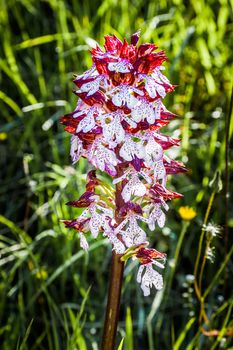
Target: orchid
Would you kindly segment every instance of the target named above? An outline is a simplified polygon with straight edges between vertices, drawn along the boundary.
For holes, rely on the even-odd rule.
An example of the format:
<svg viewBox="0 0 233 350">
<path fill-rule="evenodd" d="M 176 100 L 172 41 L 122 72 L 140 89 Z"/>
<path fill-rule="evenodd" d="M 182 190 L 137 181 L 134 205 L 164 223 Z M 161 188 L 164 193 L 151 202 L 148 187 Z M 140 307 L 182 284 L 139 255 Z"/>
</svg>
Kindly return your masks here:
<svg viewBox="0 0 233 350">
<path fill-rule="evenodd" d="M 131 38 L 131 43 L 121 41 L 115 36 L 105 36 L 105 50 L 98 46 L 91 51 L 93 63 L 92 67 L 81 75 L 75 77 L 74 82 L 79 89 L 74 93 L 80 98 L 75 111 L 66 115 L 61 118 L 61 123 L 65 125 L 65 130 L 72 134 L 70 156 L 74 164 L 83 156 L 97 171 L 107 173 L 112 179 L 112 187 L 108 187 L 96 174 L 93 170 L 89 172 L 86 192 L 79 199 L 67 204 L 74 207 L 85 208 L 79 219 L 65 221 L 66 227 L 77 229 L 81 247 L 86 250 L 88 247 L 87 238 L 89 231 L 94 239 L 100 234 L 108 238 L 113 250 L 120 255 L 121 260 L 125 262 L 126 258 L 136 258 L 141 265 L 138 270 L 137 279 L 145 296 L 149 295 L 153 286 L 159 291 L 163 285 L 163 279 L 160 270 L 164 268 L 165 254 L 146 247 L 148 239 L 145 229 L 141 227 L 142 223 L 147 224 L 150 230 L 154 231 L 156 225 L 164 227 L 166 217 L 165 213 L 168 209 L 167 202 L 181 195 L 166 188 L 168 175 L 187 171 L 182 163 L 170 159 L 165 153 L 168 148 L 179 145 L 179 139 L 161 134 L 160 129 L 176 116 L 163 106 L 162 99 L 175 88 L 163 74 L 164 68 L 161 64 L 168 59 L 163 51 L 155 52 L 157 45 L 147 43 L 137 46 L 140 33 L 134 33 Z"/>
</svg>

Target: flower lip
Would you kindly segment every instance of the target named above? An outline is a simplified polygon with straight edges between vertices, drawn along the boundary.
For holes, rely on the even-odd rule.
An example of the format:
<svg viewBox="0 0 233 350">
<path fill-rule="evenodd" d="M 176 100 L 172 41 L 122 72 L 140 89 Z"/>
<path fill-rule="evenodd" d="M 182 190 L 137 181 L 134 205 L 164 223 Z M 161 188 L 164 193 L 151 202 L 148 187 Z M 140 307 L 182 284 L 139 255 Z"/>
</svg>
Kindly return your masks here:
<svg viewBox="0 0 233 350">
<path fill-rule="evenodd" d="M 133 67 L 128 60 L 124 59 L 120 61 L 118 60 L 115 62 L 109 62 L 108 65 L 108 70 L 112 72 L 126 73 L 130 73 L 131 70 L 133 70 Z"/>
</svg>

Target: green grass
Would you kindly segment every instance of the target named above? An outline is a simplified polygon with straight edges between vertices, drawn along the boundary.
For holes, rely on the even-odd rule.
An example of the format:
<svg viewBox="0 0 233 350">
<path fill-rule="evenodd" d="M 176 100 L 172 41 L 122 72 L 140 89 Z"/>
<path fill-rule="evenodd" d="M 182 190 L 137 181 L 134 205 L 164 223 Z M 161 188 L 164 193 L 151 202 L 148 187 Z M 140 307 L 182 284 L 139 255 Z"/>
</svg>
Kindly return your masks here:
<svg viewBox="0 0 233 350">
<path fill-rule="evenodd" d="M 111 251 L 105 240 L 90 241 L 90 253 L 81 252 L 76 235 L 63 227 L 59 220 L 78 215 L 64 204 L 82 194 L 85 184 L 85 177 L 88 167 L 84 160 L 72 168 L 69 159 L 69 138 L 58 121 L 60 115 L 72 111 L 77 99 L 72 93 L 72 75 L 90 67 L 91 59 L 88 50 L 96 41 L 103 45 L 104 34 L 117 34 L 122 38 L 141 28 L 143 41 L 155 42 L 169 57 L 165 73 L 173 83 L 178 85 L 176 91 L 167 97 L 165 103 L 168 109 L 179 115 L 165 131 L 183 139 L 178 156 L 190 170 L 188 174 L 171 178 L 171 186 L 185 195 L 182 200 L 174 201 L 168 214 L 166 228 L 149 235 L 153 245 L 168 254 L 164 290 L 145 299 L 135 280 L 136 269 L 133 263 L 126 266 L 117 346 L 127 350 L 188 349 L 230 349 L 233 340 L 228 333 L 233 330 L 232 313 L 233 300 L 232 289 L 232 253 L 230 231 L 233 225 L 232 204 L 226 197 L 226 191 L 233 191 L 229 183 L 232 164 L 226 167 L 226 159 L 233 154 L 228 148 L 232 134 L 230 102 L 232 83 L 232 2 L 225 0 L 198 0 L 186 2 L 180 0 L 146 1 L 139 0 L 67 1 L 0 0 L 0 104 L 1 108 L 0 127 L 0 209 L 0 349 L 51 350 L 98 349 L 102 329 Z M 222 226 L 221 236 L 214 239 L 211 245 L 215 247 L 215 259 L 213 263 L 205 262 L 206 234 L 200 235 L 211 193 L 215 194 L 206 220 Z M 198 279 L 203 265 L 202 294 L 206 300 L 204 306 L 210 322 L 207 326 L 201 318 L 201 325 L 208 331 L 219 329 L 218 336 L 204 336 L 199 327 L 200 304 L 189 275 L 193 275 L 199 251 Z M 198 215 L 189 223 L 186 233 L 177 209 L 185 204 L 196 209 Z M 224 188 L 220 191 L 209 186 L 217 170 Z"/>
</svg>

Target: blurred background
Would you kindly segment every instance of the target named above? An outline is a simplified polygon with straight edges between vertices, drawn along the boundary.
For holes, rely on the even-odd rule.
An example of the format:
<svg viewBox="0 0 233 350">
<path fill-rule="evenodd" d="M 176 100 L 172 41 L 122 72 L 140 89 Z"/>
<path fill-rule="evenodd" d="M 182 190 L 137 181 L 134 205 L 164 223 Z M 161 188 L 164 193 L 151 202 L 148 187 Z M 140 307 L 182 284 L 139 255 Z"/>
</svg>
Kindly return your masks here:
<svg viewBox="0 0 233 350">
<path fill-rule="evenodd" d="M 152 246 L 168 254 L 164 290 L 145 298 L 135 280 L 137 268 L 133 262 L 126 264 L 117 345 L 124 338 L 123 348 L 127 350 L 186 349 L 233 349 L 232 239 L 233 211 L 229 195 L 232 189 L 229 176 L 232 171 L 230 141 L 232 133 L 231 115 L 232 111 L 232 1 L 222 0 L 163 0 L 159 1 L 131 0 L 88 0 L 84 1 L 66 0 L 0 0 L 0 211 L 0 346 L 2 350 L 27 349 L 64 350 L 97 350 L 101 337 L 111 254 L 111 249 L 101 237 L 96 241 L 89 239 L 90 250 L 87 255 L 80 249 L 77 235 L 64 227 L 59 220 L 73 218 L 78 212 L 66 206 L 65 202 L 79 197 L 84 190 L 86 173 L 89 168 L 84 159 L 72 167 L 69 158 L 69 136 L 59 123 L 59 116 L 74 110 L 77 100 L 71 89 L 73 73 L 79 74 L 91 67 L 89 49 L 97 43 L 103 44 L 105 34 L 115 34 L 122 39 L 141 29 L 141 42 L 153 42 L 166 51 L 169 61 L 165 63 L 165 74 L 178 88 L 163 101 L 167 108 L 179 116 L 161 131 L 182 139 L 181 147 L 173 152 L 177 160 L 183 161 L 189 170 L 187 174 L 173 176 L 169 181 L 169 187 L 184 194 L 184 198 L 171 202 L 165 227 L 149 234 Z"/>
</svg>

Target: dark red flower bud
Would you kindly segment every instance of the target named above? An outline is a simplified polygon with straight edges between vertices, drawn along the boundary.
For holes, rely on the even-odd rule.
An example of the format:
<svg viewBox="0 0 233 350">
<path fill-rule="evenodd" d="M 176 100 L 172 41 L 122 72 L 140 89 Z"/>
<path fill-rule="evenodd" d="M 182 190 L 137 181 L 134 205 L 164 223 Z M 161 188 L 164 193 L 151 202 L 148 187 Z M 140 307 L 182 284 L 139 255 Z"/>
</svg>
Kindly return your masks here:
<svg viewBox="0 0 233 350">
<path fill-rule="evenodd" d="M 153 261 L 153 259 L 164 259 L 166 258 L 166 254 L 160 252 L 155 249 L 149 248 L 141 248 L 137 251 L 136 256 L 139 260 L 141 264 L 145 264 L 152 263 Z"/>
<path fill-rule="evenodd" d="M 172 160 L 169 162 L 165 160 L 164 159 L 164 164 L 166 171 L 167 174 L 173 174 L 182 173 L 186 173 L 188 171 L 186 167 L 185 167 L 183 163 L 176 161 Z"/>
<path fill-rule="evenodd" d="M 73 220 L 65 220 L 63 221 L 66 227 L 69 228 L 73 228 L 78 231 L 81 232 L 85 232 L 88 228 L 86 224 L 90 221 L 90 218 L 86 218 L 86 219 L 79 220 L 81 219 Z"/>
<path fill-rule="evenodd" d="M 132 34 L 131 39 L 131 44 L 134 46 L 136 46 L 138 42 L 140 37 L 140 32 L 142 31 L 138 30 L 136 33 Z"/>
<path fill-rule="evenodd" d="M 171 200 L 176 198 L 180 198 L 183 197 L 182 195 L 176 192 L 171 191 L 165 188 L 165 187 L 158 183 L 159 184 L 155 184 L 149 191 L 149 193 L 152 198 L 157 197 L 162 197 L 165 201 L 167 200 Z"/>
<path fill-rule="evenodd" d="M 98 200 L 99 198 L 99 196 L 93 192 L 88 192 L 88 191 L 81 195 L 81 197 L 77 200 L 68 202 L 66 205 L 81 208 L 88 207 L 90 204 Z"/>
</svg>

